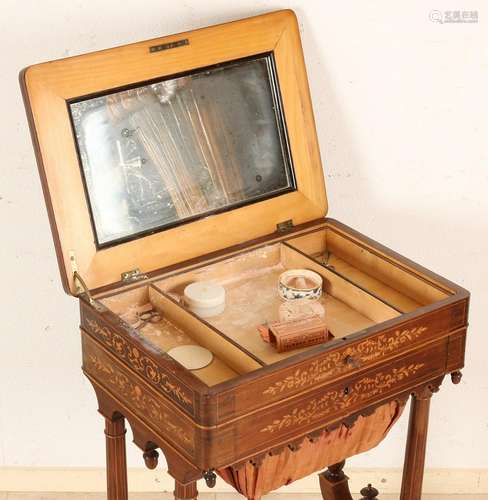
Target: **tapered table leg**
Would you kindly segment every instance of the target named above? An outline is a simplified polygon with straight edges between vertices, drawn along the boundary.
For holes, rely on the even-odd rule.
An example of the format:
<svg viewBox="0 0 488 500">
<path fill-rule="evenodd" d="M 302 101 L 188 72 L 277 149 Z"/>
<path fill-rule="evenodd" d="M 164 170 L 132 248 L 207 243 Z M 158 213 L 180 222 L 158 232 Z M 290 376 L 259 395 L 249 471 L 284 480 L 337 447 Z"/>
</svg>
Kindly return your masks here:
<svg viewBox="0 0 488 500">
<path fill-rule="evenodd" d="M 345 462 L 344 460 L 343 462 L 329 466 L 327 470 L 319 474 L 321 492 L 324 500 L 353 500 L 348 485 L 348 477 L 344 474 L 343 469 Z"/>
<path fill-rule="evenodd" d="M 432 394 L 431 390 L 427 389 L 420 394 L 412 396 L 411 403 L 410 416 L 406 448 L 401 493 L 400 500 L 421 500 L 422 486 L 424 471 L 428 427 L 430 403 Z"/>
<path fill-rule="evenodd" d="M 126 432 L 124 418 L 119 417 L 113 420 L 106 418 L 105 421 L 106 450 L 107 480 L 107 500 L 128 500 L 127 474 L 125 436 Z"/>
<path fill-rule="evenodd" d="M 196 481 L 191 482 L 187 484 L 183 484 L 176 480 L 175 481 L 175 487 L 174 496 L 175 500 L 196 500 L 198 496 L 197 486 L 196 485 Z"/>
</svg>

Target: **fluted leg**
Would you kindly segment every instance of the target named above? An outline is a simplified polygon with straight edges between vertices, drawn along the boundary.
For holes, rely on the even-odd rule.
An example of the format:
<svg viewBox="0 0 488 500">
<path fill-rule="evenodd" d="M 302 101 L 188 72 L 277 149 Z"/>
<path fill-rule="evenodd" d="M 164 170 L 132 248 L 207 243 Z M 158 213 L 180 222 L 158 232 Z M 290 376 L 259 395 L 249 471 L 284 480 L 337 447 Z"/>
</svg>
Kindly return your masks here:
<svg viewBox="0 0 488 500">
<path fill-rule="evenodd" d="M 421 500 L 422 487 L 424 471 L 429 415 L 430 403 L 432 392 L 427 389 L 421 393 L 412 395 L 410 414 L 409 426 L 405 456 L 402 485 L 400 500 Z"/>
<path fill-rule="evenodd" d="M 348 477 L 344 474 L 343 469 L 345 462 L 344 460 L 343 462 L 329 466 L 327 470 L 319 474 L 321 492 L 324 500 L 353 500 L 348 485 Z"/>
<path fill-rule="evenodd" d="M 187 484 L 183 484 L 176 480 L 175 481 L 175 489 L 174 494 L 175 500 L 196 500 L 198 496 L 197 486 L 196 485 L 196 481 L 191 482 Z"/>
<path fill-rule="evenodd" d="M 126 432 L 124 418 L 119 417 L 112 420 L 107 418 L 105 420 L 106 452 L 107 478 L 107 500 L 128 500 L 127 474 L 125 436 Z"/>
</svg>

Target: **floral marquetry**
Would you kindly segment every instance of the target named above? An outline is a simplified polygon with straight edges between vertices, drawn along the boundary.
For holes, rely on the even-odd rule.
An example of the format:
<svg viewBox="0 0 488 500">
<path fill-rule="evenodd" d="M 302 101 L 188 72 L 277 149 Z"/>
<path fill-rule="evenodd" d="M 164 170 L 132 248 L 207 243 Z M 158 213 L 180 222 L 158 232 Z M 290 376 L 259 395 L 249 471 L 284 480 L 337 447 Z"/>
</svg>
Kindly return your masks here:
<svg viewBox="0 0 488 500">
<path fill-rule="evenodd" d="M 193 456 L 195 451 L 195 430 L 192 426 L 189 417 L 183 417 L 180 410 L 177 410 L 146 384 L 136 378 L 117 361 L 99 347 L 96 342 L 85 335 L 83 341 L 83 368 L 86 374 L 92 379 L 97 379 L 108 393 L 116 393 L 124 406 L 130 407 L 138 417 L 148 421 L 159 432 L 164 432 L 164 434 L 173 445 L 189 456 Z"/>
<path fill-rule="evenodd" d="M 108 327 L 100 325 L 97 320 L 87 317 L 86 323 L 92 333 L 108 347 L 114 352 L 129 363 L 136 371 L 140 373 L 153 384 L 161 388 L 164 392 L 189 410 L 193 410 L 193 398 L 190 390 L 185 388 L 179 383 L 172 380 L 168 374 L 163 372 L 154 361 L 115 332 Z"/>
<path fill-rule="evenodd" d="M 413 328 L 396 330 L 392 333 L 381 334 L 373 338 L 369 338 L 357 344 L 340 351 L 335 351 L 327 355 L 324 359 L 315 361 L 307 369 L 297 369 L 294 374 L 287 377 L 283 381 L 278 381 L 264 390 L 263 395 L 275 395 L 295 389 L 303 388 L 320 382 L 337 375 L 351 371 L 356 367 L 348 360 L 355 359 L 362 365 L 379 359 L 394 351 L 404 345 L 417 339 L 429 329 L 425 325 Z"/>
<path fill-rule="evenodd" d="M 307 425 L 319 420 L 333 413 L 346 410 L 356 404 L 360 402 L 366 401 L 383 392 L 391 388 L 396 384 L 407 378 L 415 375 L 426 364 L 420 363 L 410 364 L 410 365 L 390 370 L 377 373 L 374 377 L 365 377 L 361 379 L 346 390 L 341 390 L 335 389 L 327 392 L 322 396 L 312 400 L 304 407 L 298 407 L 293 409 L 290 413 L 286 414 L 260 430 L 263 433 L 273 433 L 289 427 Z"/>
</svg>

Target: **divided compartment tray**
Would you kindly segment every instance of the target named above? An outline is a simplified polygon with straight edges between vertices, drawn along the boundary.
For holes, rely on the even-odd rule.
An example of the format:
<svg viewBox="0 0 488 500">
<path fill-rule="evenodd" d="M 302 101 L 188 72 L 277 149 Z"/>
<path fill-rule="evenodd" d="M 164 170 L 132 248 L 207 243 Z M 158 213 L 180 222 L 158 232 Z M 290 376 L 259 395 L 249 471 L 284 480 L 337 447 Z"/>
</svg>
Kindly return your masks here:
<svg viewBox="0 0 488 500">
<path fill-rule="evenodd" d="M 224 381 L 229 380 L 260 367 L 259 363 L 241 349 L 225 339 L 203 322 L 193 315 L 188 313 L 167 296 L 153 286 L 145 284 L 134 289 L 106 297 L 100 301 L 121 319 L 129 325 L 137 309 L 150 304 L 161 316 L 160 321 L 153 323 L 149 322 L 137 328 L 138 334 L 160 351 L 165 353 L 174 347 L 181 345 L 199 345 L 210 350 L 213 354 L 213 360 L 208 366 L 191 372 L 209 387 Z"/>
<path fill-rule="evenodd" d="M 139 329 L 140 335 L 166 353 L 174 345 L 197 344 L 209 349 L 214 355 L 214 360 L 209 366 L 191 372 L 210 387 L 317 347 L 312 346 L 281 353 L 262 340 L 257 329 L 258 325 L 279 320 L 279 307 L 283 302 L 278 293 L 278 280 L 281 273 L 288 269 L 305 268 L 316 272 L 322 276 L 324 293 L 320 301 L 324 305 L 326 322 L 334 338 L 344 338 L 372 326 L 398 317 L 415 306 L 420 307 L 428 301 L 434 302 L 448 296 L 449 292 L 386 261 L 384 256 L 369 254 L 367 249 L 328 227 L 322 227 L 307 233 L 223 257 L 213 262 L 205 262 L 189 270 L 183 270 L 155 279 L 150 283 L 101 299 L 104 304 L 123 319 L 129 307 L 149 303 L 163 316 L 159 325 L 149 324 Z M 226 287 L 227 304 L 224 313 L 211 318 L 200 318 L 185 307 L 182 300 L 184 287 L 193 281 L 212 280 Z M 388 275 L 397 275 L 397 289 L 390 287 L 373 275 L 378 268 Z M 349 255 L 357 256 L 355 262 Z"/>
<path fill-rule="evenodd" d="M 417 272 L 407 268 L 387 255 L 381 254 L 376 250 L 338 227 L 331 225 L 286 240 L 288 244 L 326 267 L 333 272 L 366 291 L 391 307 L 402 313 L 411 312 L 423 306 L 429 305 L 444 299 L 453 294 L 453 290 L 446 288 L 445 284 L 438 283 L 431 277 L 427 280 Z"/>
<path fill-rule="evenodd" d="M 281 273 L 288 269 L 299 268 L 311 269 L 321 275 L 324 281 L 323 289 L 324 293 L 320 301 L 325 306 L 325 318 L 332 335 L 336 337 L 343 337 L 372 325 L 399 316 L 398 312 L 300 252 L 282 242 L 247 251 L 213 264 L 207 265 L 157 281 L 153 285 L 163 293 L 182 296 L 185 286 L 193 281 L 204 280 L 213 280 L 223 285 L 226 289 L 227 303 L 223 313 L 213 318 L 206 318 L 205 322 L 255 356 L 266 366 L 314 347 L 312 346 L 281 353 L 276 352 L 275 348 L 262 340 L 257 330 L 258 325 L 278 320 L 279 307 L 283 302 L 278 293 L 278 280 Z"/>
</svg>

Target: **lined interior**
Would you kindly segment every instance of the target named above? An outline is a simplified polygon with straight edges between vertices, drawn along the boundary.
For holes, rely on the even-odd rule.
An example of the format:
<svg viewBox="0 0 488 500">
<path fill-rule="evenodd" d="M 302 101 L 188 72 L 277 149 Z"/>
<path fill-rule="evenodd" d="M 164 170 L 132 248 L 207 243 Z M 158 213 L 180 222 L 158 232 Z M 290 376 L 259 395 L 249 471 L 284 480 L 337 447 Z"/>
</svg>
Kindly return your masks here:
<svg viewBox="0 0 488 500">
<path fill-rule="evenodd" d="M 281 242 L 264 246 L 166 277 L 143 286 L 102 299 L 103 303 L 123 320 L 135 327 L 144 338 L 165 352 L 178 345 L 200 345 L 212 351 L 214 358 L 211 364 L 193 372 L 200 380 L 211 386 L 284 359 L 314 347 L 309 347 L 278 353 L 273 346 L 263 341 L 258 331 L 258 326 L 280 319 L 280 308 L 284 303 L 278 292 L 279 277 L 285 270 L 305 268 L 316 272 L 323 277 L 323 294 L 318 302 L 323 308 L 327 325 L 334 337 L 344 337 L 446 297 L 451 293 L 441 286 L 415 274 L 333 229 L 325 228 Z M 186 307 L 183 299 L 185 286 L 196 281 L 214 281 L 226 289 L 226 305 L 223 313 L 206 319 L 200 318 Z M 160 314 L 156 321 L 137 322 L 138 311 L 152 309 Z"/>
<path fill-rule="evenodd" d="M 285 244 L 279 243 L 267 246 L 209 265 L 154 282 L 154 287 L 181 303 L 180 307 L 184 310 L 183 297 L 184 288 L 190 283 L 197 281 L 214 281 L 224 286 L 226 293 L 226 306 L 223 313 L 214 317 L 206 318 L 206 322 L 224 335 L 255 356 L 264 364 L 271 364 L 313 347 L 309 347 L 281 353 L 276 352 L 275 348 L 261 339 L 257 329 L 259 325 L 279 320 L 279 310 L 283 302 L 278 293 L 278 282 L 280 274 L 288 269 L 307 268 L 319 273 L 324 279 L 324 292 L 319 302 L 324 308 L 328 327 L 335 337 L 342 337 L 399 315 L 397 311 L 305 256 Z"/>
<path fill-rule="evenodd" d="M 207 326 L 191 315 L 182 314 L 181 308 L 157 290 L 148 286 L 142 286 L 135 289 L 105 298 L 100 301 L 129 325 L 136 323 L 138 311 L 149 304 L 162 315 L 160 321 L 154 323 L 150 321 L 137 328 L 140 335 L 164 352 L 180 345 L 200 345 L 212 351 L 214 355 L 212 363 L 204 368 L 192 371 L 199 379 L 209 386 L 234 378 L 239 375 L 258 368 L 262 365 L 245 354 L 242 350 L 222 339 L 216 332 L 210 331 Z"/>
<path fill-rule="evenodd" d="M 449 296 L 452 292 L 437 284 L 403 268 L 379 255 L 374 251 L 366 246 L 359 244 L 333 228 L 325 228 L 287 241 L 287 244 L 309 256 L 338 275 L 343 277 L 403 313 L 412 311 L 418 308 L 441 300 Z"/>
</svg>

